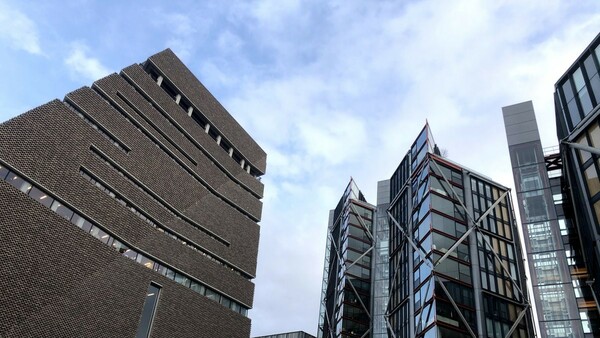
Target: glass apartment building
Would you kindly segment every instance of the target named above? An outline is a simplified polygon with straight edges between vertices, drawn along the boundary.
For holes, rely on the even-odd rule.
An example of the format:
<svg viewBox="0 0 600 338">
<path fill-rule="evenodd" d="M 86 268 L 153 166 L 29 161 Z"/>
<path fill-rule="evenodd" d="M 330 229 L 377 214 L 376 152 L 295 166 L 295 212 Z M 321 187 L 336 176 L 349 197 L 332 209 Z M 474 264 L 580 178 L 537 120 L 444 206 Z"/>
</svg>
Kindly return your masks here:
<svg viewBox="0 0 600 338">
<path fill-rule="evenodd" d="M 391 337 L 459 337 L 533 337 L 529 302 L 526 293 L 524 272 L 518 234 L 508 189 L 486 177 L 440 156 L 428 126 L 426 124 L 390 180 L 389 228 L 390 268 L 389 301 L 386 318 Z"/>
<path fill-rule="evenodd" d="M 578 300 L 580 318 L 591 323 L 592 327 L 586 328 L 600 336 L 598 312 L 600 308 L 598 301 L 600 295 L 600 137 L 600 33 L 582 53 L 555 85 L 555 109 L 558 139 L 560 144 L 560 155 L 562 160 L 564 181 L 569 196 L 572 200 L 573 217 L 576 224 L 585 267 L 580 267 L 578 275 L 582 277 L 577 279 L 582 289 L 590 292 L 594 301 L 585 301 L 584 305 Z"/>
<path fill-rule="evenodd" d="M 330 212 L 324 270 L 318 333 L 319 338 L 345 337 L 352 338 L 369 337 L 371 330 L 371 299 L 372 295 L 371 280 L 371 262 L 374 247 L 373 224 L 375 207 L 367 202 L 353 180 L 351 180 L 344 192 L 336 208 Z"/>
</svg>

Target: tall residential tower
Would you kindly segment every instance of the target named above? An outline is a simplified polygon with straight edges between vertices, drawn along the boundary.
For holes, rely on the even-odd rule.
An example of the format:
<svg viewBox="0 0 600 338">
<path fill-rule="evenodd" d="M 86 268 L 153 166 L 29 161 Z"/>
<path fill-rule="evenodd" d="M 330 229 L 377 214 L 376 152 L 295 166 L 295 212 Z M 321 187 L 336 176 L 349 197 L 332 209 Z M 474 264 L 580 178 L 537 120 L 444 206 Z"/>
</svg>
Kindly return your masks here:
<svg viewBox="0 0 600 338">
<path fill-rule="evenodd" d="M 534 337 L 530 303 L 527 295 L 522 253 L 509 190 L 485 176 L 441 156 L 426 124 L 390 180 L 380 181 L 377 188 L 377 207 L 369 206 L 352 180 L 348 186 L 336 209 L 330 213 L 323 285 L 319 337 L 377 338 L 382 337 L 405 338 L 425 338 Z"/>
<path fill-rule="evenodd" d="M 588 329 L 600 335 L 600 319 L 598 314 L 600 310 L 600 184 L 599 176 L 600 172 L 600 35 L 599 33 L 555 85 L 555 108 L 557 131 L 563 168 L 563 174 L 568 194 L 572 202 L 574 219 L 577 225 L 582 256 L 585 261 L 585 270 L 580 269 L 581 278 L 577 278 L 578 282 L 585 291 L 591 291 L 594 301 L 580 307 L 580 316 L 582 320 L 589 320 L 592 326 Z"/>
<path fill-rule="evenodd" d="M 548 153 L 542 148 L 532 103 L 525 102 L 502 108 L 521 216 L 540 328 L 540 337 L 600 337 L 600 306 L 598 302 L 600 295 L 600 76 L 600 33 L 555 84 L 554 99 L 558 141 L 559 146 Z"/>
<path fill-rule="evenodd" d="M 522 255 L 509 192 L 507 188 L 482 175 L 440 156 L 428 126 L 426 124 L 390 180 L 390 297 L 387 319 L 392 336 L 398 338 L 429 337 L 451 337 L 455 338 L 480 337 L 533 337 L 530 306 L 526 292 Z"/>
<path fill-rule="evenodd" d="M 371 328 L 371 299 L 372 295 L 371 278 L 371 261 L 373 254 L 374 242 L 372 226 L 373 222 L 375 207 L 367 202 L 353 180 L 351 180 L 344 192 L 336 208 L 330 211 L 322 289 L 321 304 L 318 332 L 318 338 L 330 338 L 345 337 L 352 338 L 369 337 Z"/>
</svg>

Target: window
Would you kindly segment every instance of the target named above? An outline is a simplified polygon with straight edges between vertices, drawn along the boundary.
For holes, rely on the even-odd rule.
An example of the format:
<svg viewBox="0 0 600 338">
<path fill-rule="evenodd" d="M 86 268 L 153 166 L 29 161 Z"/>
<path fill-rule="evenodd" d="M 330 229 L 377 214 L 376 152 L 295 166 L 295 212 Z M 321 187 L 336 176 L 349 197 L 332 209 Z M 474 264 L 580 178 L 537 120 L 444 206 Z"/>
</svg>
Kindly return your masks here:
<svg viewBox="0 0 600 338">
<path fill-rule="evenodd" d="M 37 188 L 33 186 L 29 193 L 29 196 L 41 204 L 49 208 L 52 203 L 53 203 L 53 199 L 48 196 L 48 195 Z"/>
<path fill-rule="evenodd" d="M 6 178 L 6 181 L 13 186 L 23 192 L 27 192 L 31 187 L 31 185 L 13 172 L 10 172 Z"/>
<path fill-rule="evenodd" d="M 64 218 L 68 220 L 70 220 L 73 215 L 73 211 L 63 205 L 59 202 L 55 200 L 54 201 L 51 206 L 51 210 L 55 212 Z"/>
<path fill-rule="evenodd" d="M 154 261 L 153 259 L 135 251 L 106 232 L 96 225 L 91 223 L 85 215 L 81 215 L 67 207 L 49 194 L 42 191 L 31 182 L 13 173 L 7 168 L 0 166 L 0 177 L 6 181 L 12 180 L 11 184 L 20 191 L 28 195 L 39 203 L 49 208 L 54 212 L 67 219 L 71 223 L 117 251 L 124 256 L 135 261 L 140 264 L 161 274 L 203 295 L 205 287 L 197 282 L 192 281 L 190 277 L 177 273 L 177 278 L 174 270 Z M 211 291 L 210 297 L 207 292 L 207 297 L 217 301 L 243 316 L 247 316 L 248 309 L 241 304 L 237 303 L 233 300 L 219 294 L 214 291 Z M 152 292 L 148 291 L 149 298 Z M 86 178 L 91 179 L 88 174 Z"/>
<path fill-rule="evenodd" d="M 110 236 L 105 232 L 99 228 L 95 226 L 92 225 L 90 230 L 90 234 L 105 244 L 109 242 L 108 241 Z"/>
<path fill-rule="evenodd" d="M 8 174 L 9 172 L 9 170 L 1 165 L 0 166 L 0 180 L 4 180 Z"/>
<path fill-rule="evenodd" d="M 152 324 L 155 314 L 159 296 L 160 291 L 160 287 L 158 285 L 151 283 L 148 289 L 145 301 L 143 307 L 139 326 L 135 338 L 149 338 Z"/>
<path fill-rule="evenodd" d="M 590 196 L 594 196 L 596 193 L 600 192 L 600 181 L 598 177 L 598 174 L 594 165 L 588 167 L 584 172 L 589 192 Z"/>
</svg>

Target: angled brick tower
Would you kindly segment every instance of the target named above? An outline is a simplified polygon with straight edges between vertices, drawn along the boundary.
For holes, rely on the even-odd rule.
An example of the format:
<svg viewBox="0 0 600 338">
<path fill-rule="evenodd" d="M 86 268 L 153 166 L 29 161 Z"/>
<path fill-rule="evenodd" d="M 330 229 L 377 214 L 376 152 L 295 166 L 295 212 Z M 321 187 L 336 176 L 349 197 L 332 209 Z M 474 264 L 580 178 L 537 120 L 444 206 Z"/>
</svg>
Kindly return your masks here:
<svg viewBox="0 0 600 338">
<path fill-rule="evenodd" d="M 249 337 L 251 324 L 246 312 L 252 307 L 261 213 L 263 186 L 259 178 L 266 170 L 266 154 L 260 147 L 169 49 L 150 57 L 143 64 L 135 64 L 95 82 L 91 88 L 84 87 L 66 95 L 64 101 L 55 100 L 0 124 L 0 260 L 3 266 L 0 276 L 0 337 L 150 337 L 218 337 Z"/>
</svg>

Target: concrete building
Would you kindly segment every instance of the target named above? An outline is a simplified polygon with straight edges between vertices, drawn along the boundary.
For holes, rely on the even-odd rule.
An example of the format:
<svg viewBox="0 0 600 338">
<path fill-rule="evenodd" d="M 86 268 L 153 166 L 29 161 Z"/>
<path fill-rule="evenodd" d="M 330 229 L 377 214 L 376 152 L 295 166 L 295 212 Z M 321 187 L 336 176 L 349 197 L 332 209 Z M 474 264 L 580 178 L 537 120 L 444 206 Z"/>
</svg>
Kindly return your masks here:
<svg viewBox="0 0 600 338">
<path fill-rule="evenodd" d="M 246 313 L 252 307 L 261 213 L 263 185 L 258 178 L 266 171 L 266 153 L 168 48 L 140 64 L 134 64 L 91 85 L 67 94 L 63 101 L 55 100 L 0 124 L 0 199 L 3 210 L 0 214 L 0 261 L 3 265 L 0 281 L 0 337 L 149 337 L 227 337 L 250 337 L 250 321 Z"/>
</svg>

